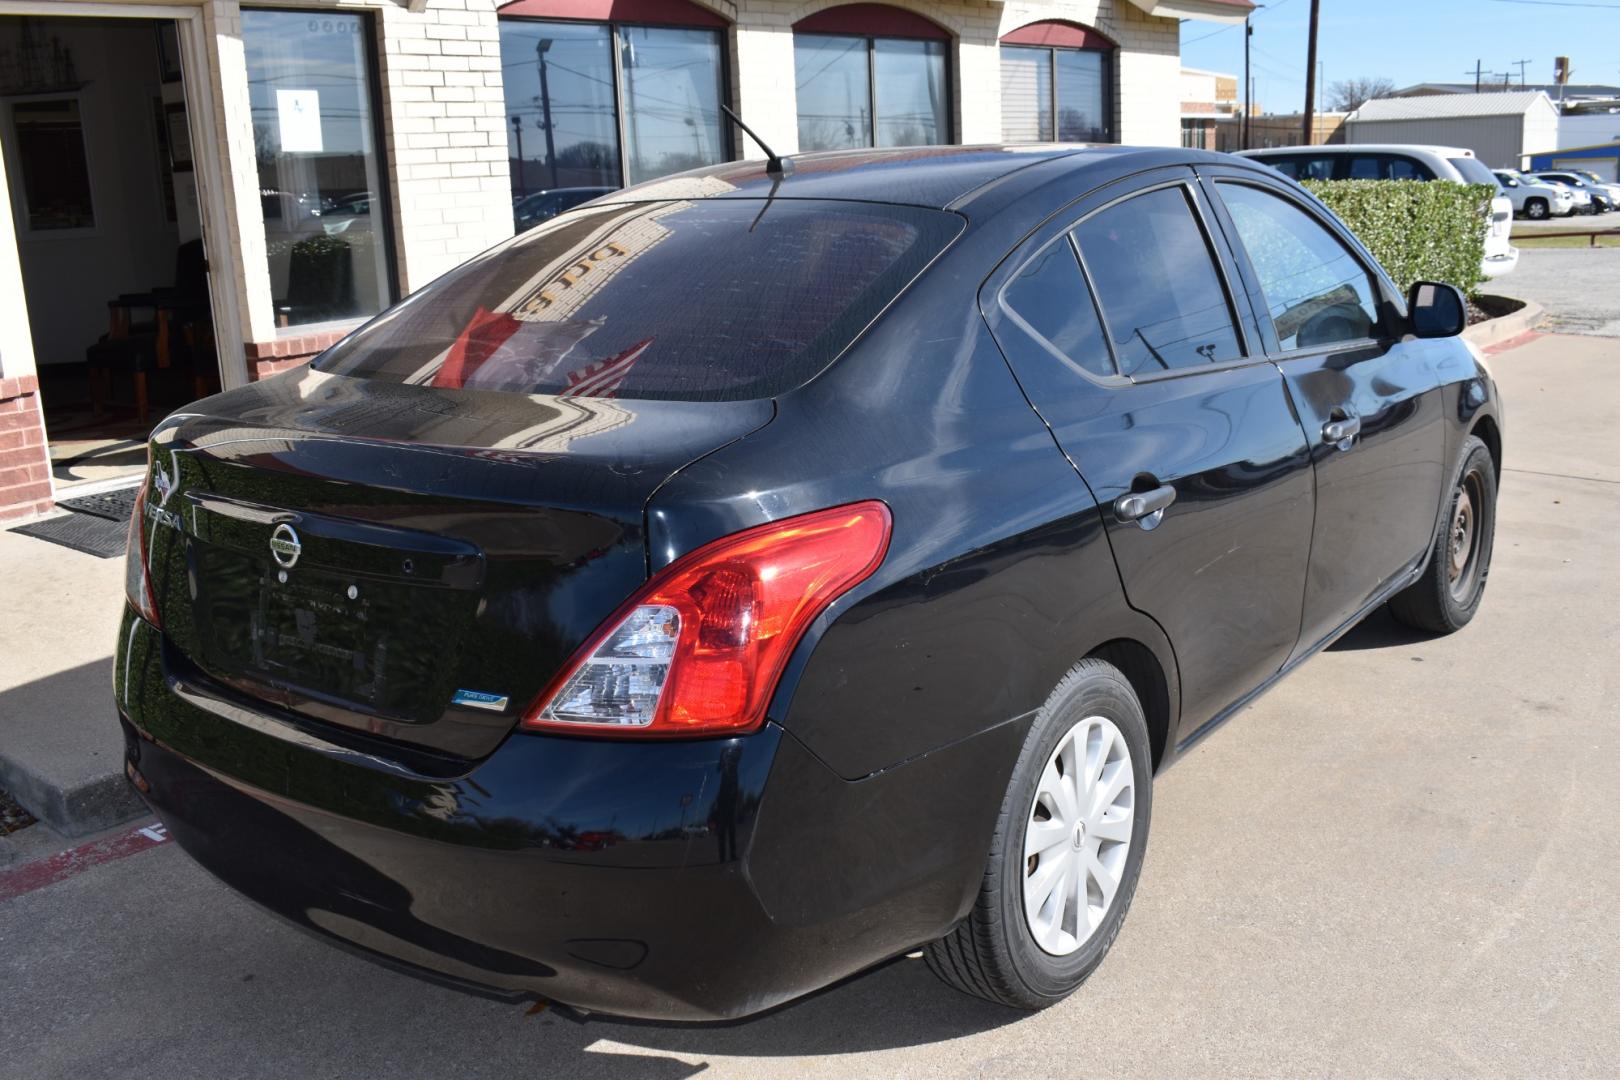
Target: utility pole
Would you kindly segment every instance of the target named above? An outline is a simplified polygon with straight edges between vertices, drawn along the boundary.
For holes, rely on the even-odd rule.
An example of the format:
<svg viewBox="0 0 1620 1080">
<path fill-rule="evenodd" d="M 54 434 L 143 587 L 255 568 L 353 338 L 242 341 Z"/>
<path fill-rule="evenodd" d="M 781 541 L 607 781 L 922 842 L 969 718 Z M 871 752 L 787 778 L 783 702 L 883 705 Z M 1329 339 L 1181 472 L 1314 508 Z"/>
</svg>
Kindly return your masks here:
<svg viewBox="0 0 1620 1080">
<path fill-rule="evenodd" d="M 1250 117 L 1252 109 L 1252 87 L 1250 75 L 1250 39 L 1253 33 L 1250 16 L 1245 15 L 1244 82 L 1244 108 L 1240 140 L 1242 149 L 1250 149 Z"/>
<path fill-rule="evenodd" d="M 517 188 L 524 195 L 528 194 L 526 179 L 526 166 L 524 162 L 521 115 L 514 114 L 510 118 L 517 145 Z"/>
<path fill-rule="evenodd" d="M 1306 68 L 1306 87 L 1303 120 L 1303 145 L 1313 145 L 1313 122 L 1320 0 L 1311 0 L 1311 9 L 1309 23 L 1308 52 Z"/>
<path fill-rule="evenodd" d="M 1521 59 L 1510 62 L 1519 67 L 1519 71 L 1521 83 L 1521 89 L 1525 89 L 1525 66 L 1534 61 L 1525 59 Z"/>
<path fill-rule="evenodd" d="M 539 71 L 540 91 L 547 158 L 550 166 L 551 188 L 559 187 L 559 174 L 554 139 L 552 107 L 550 102 L 547 72 L 547 54 L 554 43 L 553 39 L 543 37 L 537 44 L 536 49 Z"/>
<path fill-rule="evenodd" d="M 1473 72 L 1474 76 L 1474 92 L 1478 94 L 1481 90 L 1482 64 L 1482 60 L 1476 60 L 1476 67 Z"/>
</svg>

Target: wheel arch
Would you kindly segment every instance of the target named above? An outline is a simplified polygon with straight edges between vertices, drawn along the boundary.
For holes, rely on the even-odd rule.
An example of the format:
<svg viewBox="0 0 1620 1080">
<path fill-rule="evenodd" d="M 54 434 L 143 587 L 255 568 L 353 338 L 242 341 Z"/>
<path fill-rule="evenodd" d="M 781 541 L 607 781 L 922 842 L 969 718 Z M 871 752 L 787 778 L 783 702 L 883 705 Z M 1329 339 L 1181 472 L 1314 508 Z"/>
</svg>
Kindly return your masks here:
<svg viewBox="0 0 1620 1080">
<path fill-rule="evenodd" d="M 1485 444 L 1491 457 L 1496 478 L 1500 484 L 1502 469 L 1502 446 L 1499 426 L 1492 415 L 1485 413 L 1478 417 L 1470 429 L 1470 434 L 1479 437 Z"/>
<path fill-rule="evenodd" d="M 1141 642 L 1128 638 L 1115 638 L 1088 652 L 1088 657 L 1102 660 L 1119 669 L 1134 690 L 1143 709 L 1151 744 L 1153 769 L 1157 772 L 1165 760 L 1171 722 L 1170 684 L 1165 672 L 1153 650 Z"/>
</svg>

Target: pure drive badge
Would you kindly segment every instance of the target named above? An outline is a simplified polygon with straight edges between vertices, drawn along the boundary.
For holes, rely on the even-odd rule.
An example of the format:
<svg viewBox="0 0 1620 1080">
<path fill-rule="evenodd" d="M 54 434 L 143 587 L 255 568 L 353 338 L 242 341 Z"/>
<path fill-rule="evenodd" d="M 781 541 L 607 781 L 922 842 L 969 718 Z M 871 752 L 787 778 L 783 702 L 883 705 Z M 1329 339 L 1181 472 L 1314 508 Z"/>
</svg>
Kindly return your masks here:
<svg viewBox="0 0 1620 1080">
<path fill-rule="evenodd" d="M 457 689 L 453 695 L 452 704 L 498 712 L 504 712 L 508 706 L 509 698 L 504 695 L 499 695 L 478 691 L 463 689 Z"/>
</svg>

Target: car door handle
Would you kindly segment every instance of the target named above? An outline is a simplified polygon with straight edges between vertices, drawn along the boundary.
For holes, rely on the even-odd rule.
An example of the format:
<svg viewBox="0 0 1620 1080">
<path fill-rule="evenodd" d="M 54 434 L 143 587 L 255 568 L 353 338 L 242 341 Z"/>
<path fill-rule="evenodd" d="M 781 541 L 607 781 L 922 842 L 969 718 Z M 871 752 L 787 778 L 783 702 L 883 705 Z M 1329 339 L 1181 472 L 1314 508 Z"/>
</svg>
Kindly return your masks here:
<svg viewBox="0 0 1620 1080">
<path fill-rule="evenodd" d="M 1115 515 L 1122 523 L 1135 523 L 1145 530 L 1151 530 L 1159 524 L 1166 508 L 1174 502 L 1178 491 L 1171 485 L 1165 484 L 1145 492 L 1129 492 L 1118 497 L 1113 503 Z"/>
<path fill-rule="evenodd" d="M 1341 451 L 1350 450 L 1361 428 L 1361 418 L 1353 415 L 1342 418 L 1331 420 L 1324 424 L 1322 431 L 1322 438 L 1325 443 L 1331 444 Z"/>
</svg>

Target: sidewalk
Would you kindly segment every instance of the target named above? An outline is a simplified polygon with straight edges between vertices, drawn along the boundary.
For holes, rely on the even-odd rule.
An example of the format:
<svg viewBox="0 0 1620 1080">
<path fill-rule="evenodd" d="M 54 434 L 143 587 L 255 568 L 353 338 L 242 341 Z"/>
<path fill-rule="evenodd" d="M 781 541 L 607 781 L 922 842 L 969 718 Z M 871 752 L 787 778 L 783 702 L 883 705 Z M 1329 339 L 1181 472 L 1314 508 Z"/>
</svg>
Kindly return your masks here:
<svg viewBox="0 0 1620 1080">
<path fill-rule="evenodd" d="M 66 836 L 79 837 L 146 813 L 123 777 L 121 746 L 112 699 L 112 657 L 122 600 L 123 560 L 98 558 L 34 538 L 0 530 L 0 625 L 5 631 L 0 643 L 0 786 L 36 817 Z"/>
</svg>

